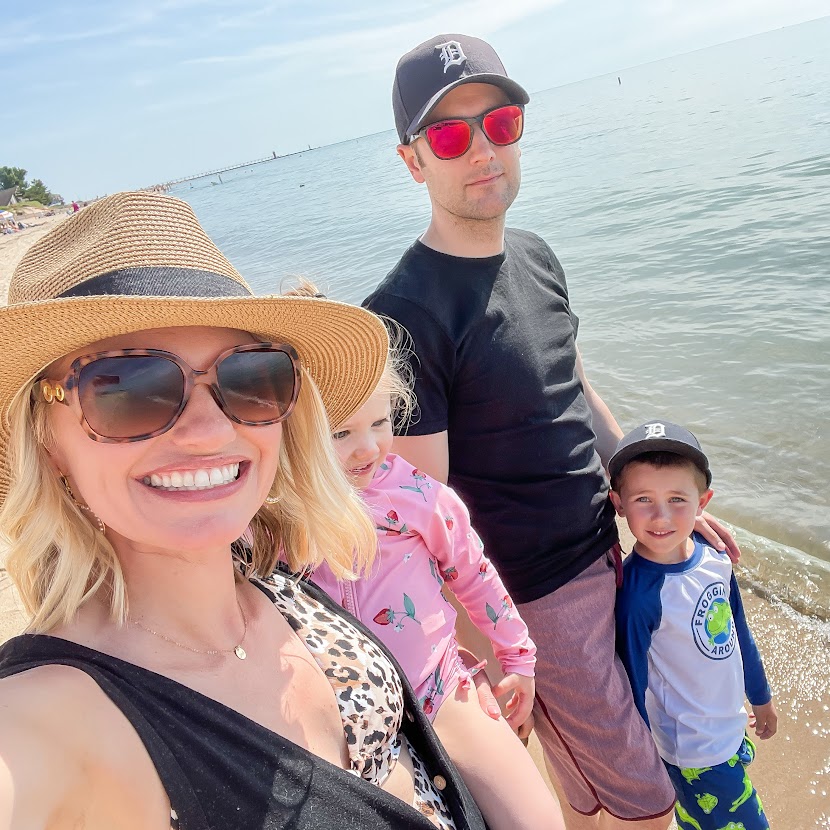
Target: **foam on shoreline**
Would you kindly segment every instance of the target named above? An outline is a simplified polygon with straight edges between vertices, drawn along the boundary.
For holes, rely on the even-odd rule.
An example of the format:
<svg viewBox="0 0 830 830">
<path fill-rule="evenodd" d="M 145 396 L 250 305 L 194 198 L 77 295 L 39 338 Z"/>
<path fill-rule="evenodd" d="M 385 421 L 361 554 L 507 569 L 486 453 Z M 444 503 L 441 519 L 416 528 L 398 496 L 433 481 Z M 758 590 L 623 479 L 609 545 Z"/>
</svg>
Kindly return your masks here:
<svg viewBox="0 0 830 830">
<path fill-rule="evenodd" d="M 773 602 L 785 604 L 800 614 L 830 622 L 830 563 L 788 546 L 730 525 L 742 551 L 742 558 L 737 571 L 743 582 L 751 587 L 757 595 Z"/>
</svg>

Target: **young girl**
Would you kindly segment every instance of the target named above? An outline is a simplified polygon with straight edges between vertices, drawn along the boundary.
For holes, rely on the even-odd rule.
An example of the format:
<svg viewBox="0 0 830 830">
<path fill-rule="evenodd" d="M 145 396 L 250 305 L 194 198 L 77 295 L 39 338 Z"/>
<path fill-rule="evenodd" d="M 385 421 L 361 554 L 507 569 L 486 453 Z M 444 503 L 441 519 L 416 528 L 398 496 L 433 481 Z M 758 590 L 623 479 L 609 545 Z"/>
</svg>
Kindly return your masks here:
<svg viewBox="0 0 830 830">
<path fill-rule="evenodd" d="M 356 581 L 338 581 L 324 564 L 310 577 L 374 632 L 395 653 L 442 742 L 467 783 L 492 830 L 560 830 L 565 827 L 559 807 L 514 731 L 529 718 L 534 698 L 535 647 L 498 574 L 483 553 L 483 544 L 470 525 L 468 511 L 453 491 L 391 453 L 394 417 L 406 419 L 413 393 L 391 358 L 380 384 L 366 404 L 333 433 L 335 449 L 345 469 L 372 513 L 379 537 L 379 556 L 369 575 Z M 490 639 L 506 678 L 493 689 L 498 694 L 514 692 L 507 705 L 508 717 L 494 720 L 482 711 L 468 671 L 459 658 L 454 626 L 457 615 L 440 590 L 445 583 L 455 594 L 475 624 Z"/>
</svg>

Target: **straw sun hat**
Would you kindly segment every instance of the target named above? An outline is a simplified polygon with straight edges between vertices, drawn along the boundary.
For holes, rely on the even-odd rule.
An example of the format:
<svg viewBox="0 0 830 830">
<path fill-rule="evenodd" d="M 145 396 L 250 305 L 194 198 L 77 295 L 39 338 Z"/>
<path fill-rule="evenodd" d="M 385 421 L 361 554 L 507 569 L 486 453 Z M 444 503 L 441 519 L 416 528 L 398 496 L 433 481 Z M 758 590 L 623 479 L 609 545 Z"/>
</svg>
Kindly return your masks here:
<svg viewBox="0 0 830 830">
<path fill-rule="evenodd" d="M 358 307 L 334 301 L 304 297 L 254 297 L 247 283 L 207 236 L 187 203 L 170 196 L 130 191 L 104 198 L 56 226 L 27 252 L 11 277 L 8 306 L 0 308 L 0 501 L 8 492 L 8 407 L 16 393 L 56 359 L 99 340 L 146 329 L 185 326 L 212 326 L 246 330 L 266 341 L 290 343 L 317 384 L 332 426 L 342 422 L 369 398 L 384 369 L 389 345 L 384 325 L 375 315 Z"/>
</svg>

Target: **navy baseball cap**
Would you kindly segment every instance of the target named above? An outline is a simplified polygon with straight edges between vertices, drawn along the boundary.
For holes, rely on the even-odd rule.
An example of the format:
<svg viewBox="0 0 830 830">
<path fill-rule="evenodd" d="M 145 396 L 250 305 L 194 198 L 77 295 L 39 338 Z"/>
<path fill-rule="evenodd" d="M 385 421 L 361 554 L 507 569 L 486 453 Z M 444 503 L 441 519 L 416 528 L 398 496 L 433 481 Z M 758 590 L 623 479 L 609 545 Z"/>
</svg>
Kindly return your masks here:
<svg viewBox="0 0 830 830">
<path fill-rule="evenodd" d="M 511 103 L 524 105 L 530 100 L 527 92 L 518 84 L 509 78 L 503 65 L 493 47 L 481 39 L 459 34 L 442 34 L 424 42 L 403 56 L 398 63 L 393 88 L 393 108 L 397 132 L 401 143 L 408 144 L 411 139 L 428 121 L 430 113 L 446 94 L 456 87 L 468 83 L 485 83 L 494 85 L 505 91 Z"/>
<path fill-rule="evenodd" d="M 612 480 L 617 477 L 626 464 L 640 455 L 651 452 L 669 452 L 688 458 L 705 474 L 707 487 L 711 486 L 712 478 L 708 460 L 695 436 L 685 428 L 665 421 L 650 421 L 631 431 L 620 440 L 608 464 L 608 470 Z"/>
</svg>

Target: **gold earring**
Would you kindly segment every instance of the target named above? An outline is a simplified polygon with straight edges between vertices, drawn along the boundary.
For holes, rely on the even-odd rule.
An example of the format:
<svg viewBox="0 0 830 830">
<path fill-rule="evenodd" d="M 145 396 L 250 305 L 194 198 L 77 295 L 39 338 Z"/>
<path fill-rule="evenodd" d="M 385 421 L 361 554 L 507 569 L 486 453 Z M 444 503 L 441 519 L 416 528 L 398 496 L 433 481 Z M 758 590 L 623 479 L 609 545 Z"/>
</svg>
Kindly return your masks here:
<svg viewBox="0 0 830 830">
<path fill-rule="evenodd" d="M 281 496 L 270 496 L 265 499 L 265 503 L 272 505 L 279 503 L 281 499 Z"/>
<path fill-rule="evenodd" d="M 92 509 L 78 501 L 72 490 L 68 479 L 66 475 L 61 474 L 60 478 L 64 488 L 71 501 L 79 510 L 86 511 L 94 520 L 101 534 L 105 534 L 106 527 L 103 522 Z"/>
</svg>

